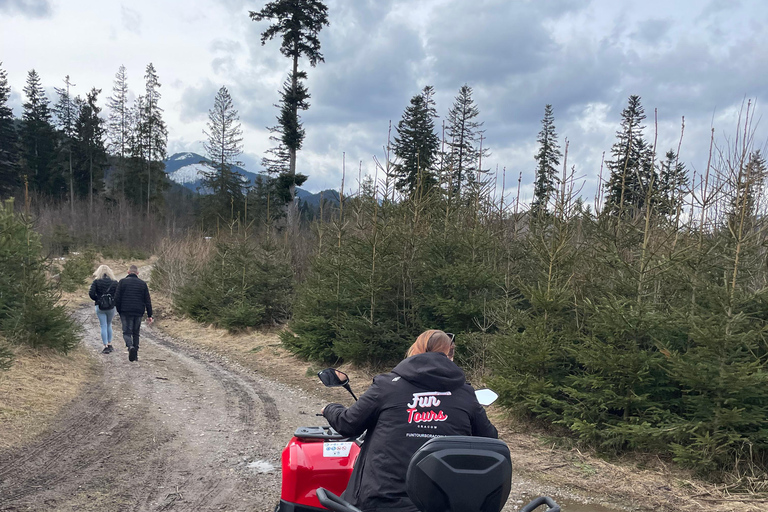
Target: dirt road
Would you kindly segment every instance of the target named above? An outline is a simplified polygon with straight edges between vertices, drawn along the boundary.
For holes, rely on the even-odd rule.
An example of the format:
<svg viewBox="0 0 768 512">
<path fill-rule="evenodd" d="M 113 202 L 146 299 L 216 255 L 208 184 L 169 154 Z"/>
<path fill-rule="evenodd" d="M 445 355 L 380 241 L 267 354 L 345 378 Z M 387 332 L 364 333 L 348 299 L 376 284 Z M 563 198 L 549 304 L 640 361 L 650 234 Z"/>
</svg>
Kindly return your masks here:
<svg viewBox="0 0 768 512">
<path fill-rule="evenodd" d="M 314 415 L 322 403 L 297 391 L 230 364 L 214 356 L 181 348 L 145 324 L 142 328 L 142 343 L 138 362 L 129 363 L 117 320 L 115 324 L 115 352 L 102 356 L 97 317 L 90 305 L 76 312 L 85 330 L 85 344 L 102 363 L 101 378 L 63 412 L 55 423 L 54 430 L 28 446 L 0 454 L 0 510 L 198 511 L 202 510 L 271 511 L 278 500 L 280 483 L 279 458 L 283 446 L 297 426 L 318 423 Z"/>
</svg>

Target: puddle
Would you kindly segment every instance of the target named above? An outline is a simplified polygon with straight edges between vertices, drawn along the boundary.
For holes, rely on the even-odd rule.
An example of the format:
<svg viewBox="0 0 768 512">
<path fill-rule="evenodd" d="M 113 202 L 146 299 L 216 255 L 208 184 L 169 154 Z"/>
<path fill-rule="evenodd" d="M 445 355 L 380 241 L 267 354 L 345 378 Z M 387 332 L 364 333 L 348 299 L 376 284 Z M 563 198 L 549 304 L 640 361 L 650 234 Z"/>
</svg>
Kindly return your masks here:
<svg viewBox="0 0 768 512">
<path fill-rule="evenodd" d="M 269 473 L 275 471 L 275 467 L 272 463 L 265 461 L 257 460 L 247 464 L 247 467 L 254 470 L 259 473 Z"/>
</svg>

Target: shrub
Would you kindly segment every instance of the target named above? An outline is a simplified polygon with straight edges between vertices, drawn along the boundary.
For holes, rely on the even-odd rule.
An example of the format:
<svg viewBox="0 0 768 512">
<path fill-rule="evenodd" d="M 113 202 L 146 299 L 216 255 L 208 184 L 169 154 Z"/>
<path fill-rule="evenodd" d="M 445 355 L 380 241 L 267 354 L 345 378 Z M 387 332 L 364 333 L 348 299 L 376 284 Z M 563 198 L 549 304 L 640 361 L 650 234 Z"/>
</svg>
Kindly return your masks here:
<svg viewBox="0 0 768 512">
<path fill-rule="evenodd" d="M 70 257 L 66 259 L 60 274 L 60 283 L 63 290 L 69 292 L 73 292 L 88 281 L 95 269 L 94 263 L 95 259 L 95 253 L 91 250 L 87 250 L 79 253 L 73 253 Z"/>
<path fill-rule="evenodd" d="M 290 312 L 293 285 L 292 281 L 293 275 L 287 255 L 268 235 L 261 244 L 252 239 L 240 237 L 216 240 L 213 254 L 207 265 L 190 275 L 188 280 L 173 296 L 174 303 L 178 309 L 198 321 L 212 324 L 234 331 L 246 328 L 276 324 L 286 321 Z"/>
<path fill-rule="evenodd" d="M 48 347 L 67 352 L 78 343 L 78 328 L 58 302 L 58 291 L 48 280 L 46 275 L 49 265 L 48 260 L 41 256 L 42 248 L 39 235 L 33 230 L 29 221 L 24 216 L 18 216 L 13 213 L 13 203 L 10 199 L 0 211 L 0 332 L 13 343 L 24 343 L 34 347 Z"/>
</svg>

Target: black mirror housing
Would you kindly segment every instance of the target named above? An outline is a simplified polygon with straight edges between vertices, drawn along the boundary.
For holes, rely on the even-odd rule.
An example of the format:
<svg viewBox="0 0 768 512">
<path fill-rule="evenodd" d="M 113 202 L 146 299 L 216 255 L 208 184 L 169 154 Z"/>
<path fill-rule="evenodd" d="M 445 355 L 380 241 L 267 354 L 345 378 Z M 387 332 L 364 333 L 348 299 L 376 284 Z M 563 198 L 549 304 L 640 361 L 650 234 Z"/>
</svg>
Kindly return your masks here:
<svg viewBox="0 0 768 512">
<path fill-rule="evenodd" d="M 348 376 L 343 372 L 337 370 L 333 368 L 327 368 L 317 373 L 319 378 L 326 387 L 339 387 L 344 386 L 348 384 L 349 380 Z M 339 378 L 338 374 L 344 375 L 344 379 Z"/>
</svg>

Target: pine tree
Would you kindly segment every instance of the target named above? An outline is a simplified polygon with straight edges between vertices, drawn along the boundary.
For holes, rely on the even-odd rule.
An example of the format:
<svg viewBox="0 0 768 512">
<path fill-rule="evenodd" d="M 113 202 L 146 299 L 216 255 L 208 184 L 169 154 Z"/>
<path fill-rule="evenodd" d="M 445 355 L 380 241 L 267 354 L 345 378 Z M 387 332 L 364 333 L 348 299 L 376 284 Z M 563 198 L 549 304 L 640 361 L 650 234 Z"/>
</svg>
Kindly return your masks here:
<svg viewBox="0 0 768 512">
<path fill-rule="evenodd" d="M 107 134 L 111 153 L 118 157 L 117 174 L 117 181 L 124 185 L 125 181 L 122 176 L 125 172 L 126 157 L 128 156 L 131 121 L 131 110 L 128 104 L 128 91 L 126 68 L 122 64 L 115 76 L 112 96 L 108 98 L 109 118 L 107 126 Z M 121 194 L 125 195 L 124 188 Z"/>
<path fill-rule="evenodd" d="M 79 173 L 82 178 L 78 180 L 79 190 L 82 195 L 87 191 L 91 211 L 93 211 L 93 201 L 94 195 L 103 189 L 103 180 L 104 170 L 107 164 L 107 155 L 105 147 L 105 134 L 104 121 L 99 115 L 101 108 L 97 106 L 97 100 L 101 90 L 93 88 L 86 94 L 86 100 L 81 108 L 74 126 L 74 151 L 77 161 Z"/>
<path fill-rule="evenodd" d="M 309 96 L 300 81 L 306 78 L 306 74 L 298 69 L 298 61 L 301 56 L 307 57 L 311 66 L 315 67 L 318 62 L 324 62 L 318 37 L 320 30 L 328 24 L 327 6 L 319 0 L 275 0 L 268 3 L 259 11 L 250 11 L 250 16 L 253 21 L 271 20 L 272 24 L 261 34 L 261 45 L 278 36 L 282 36 L 281 54 L 292 59 L 292 69 L 289 75 L 290 89 L 287 95 L 284 89 L 279 120 L 282 131 L 282 140 L 289 154 L 289 167 L 288 174 L 292 179 L 296 174 L 296 153 L 300 149 L 303 138 L 298 112 L 307 108 L 306 100 Z M 291 201 L 295 198 L 295 184 L 291 184 L 289 189 Z"/>
<path fill-rule="evenodd" d="M 14 126 L 13 110 L 7 105 L 11 90 L 7 78 L 7 72 L 0 67 L 0 198 L 6 197 L 14 192 L 20 184 L 19 174 L 20 170 L 18 159 L 18 135 Z"/>
<path fill-rule="evenodd" d="M 159 201 L 163 190 L 168 187 L 167 178 L 164 171 L 164 161 L 167 155 L 166 151 L 167 143 L 167 129 L 162 117 L 163 110 L 159 107 L 159 101 L 161 97 L 159 90 L 161 86 L 154 66 L 151 62 L 147 67 L 145 77 L 146 81 L 144 103 L 144 111 L 141 120 L 140 130 L 144 152 L 143 156 L 147 175 L 147 215 L 150 214 L 152 200 Z"/>
<path fill-rule="evenodd" d="M 64 78 L 65 88 L 55 88 L 58 99 L 53 108 L 53 112 L 56 117 L 56 124 L 63 134 L 62 142 L 59 149 L 61 153 L 66 153 L 66 157 L 69 180 L 69 187 L 70 205 L 71 211 L 74 211 L 75 182 L 72 158 L 72 149 L 74 133 L 74 126 L 79 114 L 78 110 L 80 101 L 72 97 L 70 88 L 75 85 L 71 83 L 69 75 Z"/>
<path fill-rule="evenodd" d="M 401 160 L 393 167 L 393 173 L 396 178 L 395 186 L 400 190 L 406 191 L 412 195 L 418 193 L 423 194 L 437 183 L 434 168 L 434 164 L 439 148 L 439 139 L 435 131 L 434 120 L 437 116 L 433 97 L 434 91 L 433 86 L 426 86 L 421 93 L 412 98 L 396 128 L 397 134 L 394 141 L 393 148 L 394 154 Z"/>
<path fill-rule="evenodd" d="M 557 139 L 557 134 L 555 130 L 553 110 L 551 104 L 546 104 L 542 127 L 537 139 L 539 150 L 535 157 L 537 164 L 533 200 L 531 206 L 531 213 L 535 216 L 548 211 L 548 204 L 557 190 L 558 178 L 558 168 L 562 154 Z"/>
<path fill-rule="evenodd" d="M 270 139 L 277 145 L 267 150 L 267 155 L 262 159 L 262 163 L 270 177 L 266 181 L 266 185 L 274 191 L 273 198 L 280 200 L 272 205 L 276 211 L 293 201 L 295 187 L 303 184 L 308 177 L 300 173 L 291 173 L 291 147 L 300 149 L 304 138 L 305 132 L 299 119 L 293 115 L 293 106 L 305 111 L 309 106 L 307 101 L 309 97 L 308 91 L 300 80 L 306 78 L 306 73 L 299 71 L 299 79 L 294 93 L 292 80 L 290 76 L 285 82 L 281 91 L 281 99 L 277 118 L 278 124 L 268 129 L 271 133 Z"/>
<path fill-rule="evenodd" d="M 117 177 L 119 181 L 118 186 L 126 198 L 135 205 L 140 206 L 146 202 L 144 195 L 146 187 L 145 140 L 143 136 L 144 120 L 146 113 L 144 95 L 138 95 L 131 106 L 129 118 L 131 122 L 128 133 L 127 144 L 127 158 L 124 164 L 123 172 Z"/>
<path fill-rule="evenodd" d="M 477 180 L 480 159 L 489 155 L 489 151 L 485 149 L 480 150 L 480 139 L 483 133 L 482 127 L 484 123 L 474 120 L 479 114 L 479 109 L 472 98 L 472 88 L 465 84 L 461 87 L 449 112 L 447 118 L 448 124 L 446 132 L 448 149 L 444 166 L 450 174 L 451 193 L 460 197 L 463 188 Z"/>
<path fill-rule="evenodd" d="M 21 139 L 23 162 L 22 173 L 26 174 L 31 187 L 39 192 L 54 196 L 60 196 L 65 189 L 65 182 L 61 174 L 57 172 L 55 153 L 58 143 L 58 136 L 52 124 L 51 112 L 49 106 L 49 102 L 38 75 L 34 69 L 29 72 L 26 85 L 23 90 L 28 100 L 23 104 Z"/>
<path fill-rule="evenodd" d="M 238 113 L 234 108 L 231 97 L 226 87 L 221 87 L 216 96 L 213 107 L 209 112 L 208 130 L 204 132 L 208 140 L 203 144 L 210 162 L 211 171 L 203 173 L 202 184 L 212 193 L 205 198 L 204 218 L 213 219 L 221 217 L 232 221 L 239 218 L 244 221 L 245 207 L 244 185 L 247 181 L 242 174 L 232 169 L 236 165 L 242 165 L 236 159 L 242 152 L 242 133 Z"/>
<path fill-rule="evenodd" d="M 643 209 L 651 186 L 657 187 L 656 173 L 652 163 L 651 149 L 643 136 L 644 127 L 642 124 L 646 117 L 638 95 L 629 96 L 627 107 L 622 112 L 621 128 L 617 133 L 617 140 L 614 144 L 611 151 L 612 159 L 607 162 L 607 166 L 610 171 L 609 181 L 605 184 L 606 192 L 606 208 L 613 213 L 626 212 L 635 213 Z"/>
<path fill-rule="evenodd" d="M 730 186 L 730 199 L 726 218 L 728 230 L 735 236 L 748 236 L 755 223 L 757 211 L 757 196 L 763 188 L 767 175 L 766 161 L 759 149 L 750 153 L 745 165 L 733 177 Z"/>
<path fill-rule="evenodd" d="M 678 208 L 682 206 L 682 199 L 687 192 L 688 182 L 687 171 L 684 164 L 678 160 L 678 156 L 671 148 L 665 155 L 665 160 L 660 163 L 660 169 L 658 173 L 659 179 L 658 186 L 653 187 L 657 189 L 657 203 L 655 206 L 659 214 L 663 215 L 672 216 L 676 215 Z"/>
</svg>

